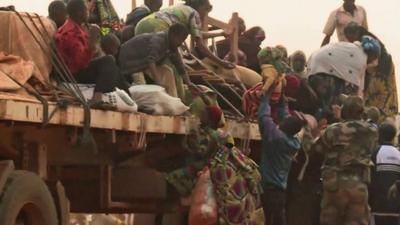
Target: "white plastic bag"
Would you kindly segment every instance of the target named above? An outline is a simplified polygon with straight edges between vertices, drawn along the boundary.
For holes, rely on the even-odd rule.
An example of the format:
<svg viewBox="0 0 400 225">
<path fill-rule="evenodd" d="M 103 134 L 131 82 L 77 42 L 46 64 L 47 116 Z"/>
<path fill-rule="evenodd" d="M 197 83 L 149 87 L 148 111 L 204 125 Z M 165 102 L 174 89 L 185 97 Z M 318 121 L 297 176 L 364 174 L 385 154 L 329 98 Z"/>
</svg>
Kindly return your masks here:
<svg viewBox="0 0 400 225">
<path fill-rule="evenodd" d="M 117 88 L 116 87 L 116 91 L 108 93 L 103 94 L 102 99 L 104 102 L 116 107 L 117 111 L 124 112 L 137 112 L 138 108 L 137 104 L 132 99 L 126 92 Z M 91 84 L 78 84 L 78 86 L 86 100 L 88 100 L 92 99 L 95 85 Z"/>
<path fill-rule="evenodd" d="M 139 107 L 155 115 L 167 115 L 172 116 L 181 115 L 190 109 L 189 107 L 183 104 L 183 102 L 178 98 L 173 97 L 167 94 L 164 88 L 160 86 L 156 85 L 135 85 L 137 86 L 132 86 L 129 90 L 133 99 L 135 100 Z"/>
</svg>

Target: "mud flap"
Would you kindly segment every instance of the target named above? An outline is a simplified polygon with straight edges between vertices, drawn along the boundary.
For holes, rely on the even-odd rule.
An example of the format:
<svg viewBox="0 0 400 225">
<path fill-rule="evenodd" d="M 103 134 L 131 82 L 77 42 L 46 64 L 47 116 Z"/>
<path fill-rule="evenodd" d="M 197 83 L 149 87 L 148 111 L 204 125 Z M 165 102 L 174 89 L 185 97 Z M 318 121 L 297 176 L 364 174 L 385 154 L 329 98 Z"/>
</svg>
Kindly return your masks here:
<svg viewBox="0 0 400 225">
<path fill-rule="evenodd" d="M 13 161 L 9 160 L 5 161 L 0 161 L 0 191 L 1 193 L 6 183 L 9 176 L 10 176 L 11 172 L 13 172 L 15 168 L 14 165 Z"/>
</svg>

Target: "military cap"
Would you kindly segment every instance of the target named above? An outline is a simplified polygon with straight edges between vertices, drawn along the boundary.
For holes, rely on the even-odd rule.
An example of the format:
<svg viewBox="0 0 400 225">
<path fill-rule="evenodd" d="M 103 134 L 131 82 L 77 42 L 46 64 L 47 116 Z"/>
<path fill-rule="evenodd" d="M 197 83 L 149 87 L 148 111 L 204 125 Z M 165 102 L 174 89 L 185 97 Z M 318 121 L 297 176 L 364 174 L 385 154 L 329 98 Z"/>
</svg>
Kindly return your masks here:
<svg viewBox="0 0 400 225">
<path fill-rule="evenodd" d="M 376 107 L 366 107 L 365 109 L 365 113 L 368 120 L 369 119 L 373 122 L 375 123 L 379 122 L 379 121 L 381 114 L 378 108 Z"/>
<path fill-rule="evenodd" d="M 348 113 L 351 114 L 359 112 L 362 113 L 364 110 L 364 103 L 362 98 L 357 96 L 350 96 L 346 98 L 343 103 L 342 114 Z"/>
</svg>

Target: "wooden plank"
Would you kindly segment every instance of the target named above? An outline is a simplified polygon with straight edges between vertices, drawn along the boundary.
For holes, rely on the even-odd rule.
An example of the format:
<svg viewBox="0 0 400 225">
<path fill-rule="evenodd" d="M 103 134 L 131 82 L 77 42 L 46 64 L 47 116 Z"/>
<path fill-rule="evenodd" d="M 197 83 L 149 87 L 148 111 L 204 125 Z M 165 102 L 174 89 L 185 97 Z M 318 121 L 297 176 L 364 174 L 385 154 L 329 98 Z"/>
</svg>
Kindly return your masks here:
<svg viewBox="0 0 400 225">
<path fill-rule="evenodd" d="M 0 191 L 3 191 L 3 189 L 5 186 L 8 179 L 10 175 L 14 170 L 15 169 L 14 164 L 14 162 L 10 160 L 5 161 L 4 159 L 4 161 L 0 161 Z"/>
<path fill-rule="evenodd" d="M 198 122 L 194 117 L 173 116 L 156 116 L 139 113 L 128 113 L 109 111 L 95 110 L 91 110 L 91 128 L 106 129 L 111 130 L 137 132 L 176 134 L 186 134 L 197 126 Z M 43 108 L 41 104 L 8 100 L 0 100 L 0 120 L 36 123 L 42 123 L 43 112 Z M 57 110 L 48 124 L 78 127 L 82 127 L 84 119 L 84 112 L 82 108 L 77 106 L 70 106 L 65 110 Z M 260 140 L 257 124 L 239 123 L 233 120 L 227 120 L 227 124 L 226 129 L 236 138 L 245 139 L 249 138 L 253 140 Z M 55 109 L 55 104 L 49 104 L 49 113 Z"/>
<path fill-rule="evenodd" d="M 230 51 L 233 56 L 234 60 L 234 63 L 237 64 L 238 62 L 238 54 L 239 48 L 238 44 L 239 40 L 239 35 L 238 26 L 239 18 L 238 13 L 233 13 L 231 21 L 233 28 L 233 32 L 230 39 L 231 41 L 231 47 Z"/>
<path fill-rule="evenodd" d="M 131 2 L 132 10 L 136 8 L 137 6 L 136 0 L 132 0 Z"/>
<path fill-rule="evenodd" d="M 219 28 L 225 30 L 229 31 L 229 29 L 231 29 L 229 24 L 219 20 L 211 17 L 207 17 L 206 20 L 206 24 L 208 24 Z"/>
<path fill-rule="evenodd" d="M 23 146 L 25 146 L 22 150 L 22 158 L 21 169 L 29 171 L 36 173 L 39 177 L 43 179 L 47 179 L 47 166 L 48 162 L 47 157 L 47 150 L 46 145 L 40 143 L 34 142 L 30 142 Z"/>
</svg>

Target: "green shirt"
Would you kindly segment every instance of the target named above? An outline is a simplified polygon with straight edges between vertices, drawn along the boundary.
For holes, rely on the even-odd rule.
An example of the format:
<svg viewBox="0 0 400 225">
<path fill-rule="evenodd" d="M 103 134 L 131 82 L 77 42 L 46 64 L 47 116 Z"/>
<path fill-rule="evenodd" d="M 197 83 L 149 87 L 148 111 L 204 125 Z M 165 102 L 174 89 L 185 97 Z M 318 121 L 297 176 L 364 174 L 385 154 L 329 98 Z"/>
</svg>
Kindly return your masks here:
<svg viewBox="0 0 400 225">
<path fill-rule="evenodd" d="M 181 4 L 179 5 L 178 5 L 167 8 L 155 13 L 155 17 L 163 20 L 171 26 L 172 25 L 178 23 L 185 25 L 189 31 L 192 37 L 202 37 L 202 23 L 200 17 L 200 16 L 197 11 L 187 5 Z"/>
</svg>

